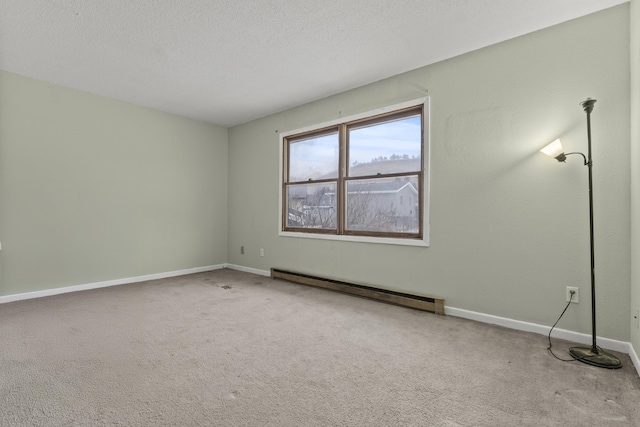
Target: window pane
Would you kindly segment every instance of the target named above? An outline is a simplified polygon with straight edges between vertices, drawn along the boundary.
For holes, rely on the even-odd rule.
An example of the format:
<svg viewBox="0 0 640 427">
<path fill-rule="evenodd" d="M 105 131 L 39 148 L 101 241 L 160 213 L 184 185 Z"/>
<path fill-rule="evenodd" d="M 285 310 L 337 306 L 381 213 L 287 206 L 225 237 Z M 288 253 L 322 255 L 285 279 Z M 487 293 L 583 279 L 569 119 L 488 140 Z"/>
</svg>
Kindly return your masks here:
<svg viewBox="0 0 640 427">
<path fill-rule="evenodd" d="M 419 233 L 419 218 L 418 175 L 402 177 L 358 180 L 347 181 L 346 207 L 346 229 L 352 231 L 364 231 L 406 233 L 414 234 Z"/>
<path fill-rule="evenodd" d="M 421 115 L 416 115 L 401 119 L 359 127 L 349 128 L 349 176 L 353 177 L 369 175 L 414 172 L 421 171 L 421 154 L 422 136 Z"/>
<path fill-rule="evenodd" d="M 339 141 L 337 132 L 309 138 L 292 141 L 289 146 L 289 182 L 296 182 L 321 179 L 335 179 L 338 175 L 339 151 Z"/>
<path fill-rule="evenodd" d="M 327 183 L 287 185 L 287 207 L 288 213 L 286 221 L 286 226 L 290 228 L 331 229 L 336 229 L 336 182 L 331 182 Z"/>
</svg>

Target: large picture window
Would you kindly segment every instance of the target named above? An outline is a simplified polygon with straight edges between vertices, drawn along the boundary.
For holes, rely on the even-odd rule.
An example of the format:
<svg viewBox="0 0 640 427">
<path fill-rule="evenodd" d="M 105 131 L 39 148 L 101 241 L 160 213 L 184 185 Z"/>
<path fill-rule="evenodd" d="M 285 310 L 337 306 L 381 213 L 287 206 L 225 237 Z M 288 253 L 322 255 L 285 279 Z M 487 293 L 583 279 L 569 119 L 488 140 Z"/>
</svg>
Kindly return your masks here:
<svg viewBox="0 0 640 427">
<path fill-rule="evenodd" d="M 422 103 L 392 111 L 362 116 L 323 127 L 286 135 L 282 139 L 283 156 L 282 163 L 282 231 L 314 234 L 318 235 L 361 236 L 381 238 L 422 239 L 424 234 L 425 184 L 425 105 Z"/>
</svg>

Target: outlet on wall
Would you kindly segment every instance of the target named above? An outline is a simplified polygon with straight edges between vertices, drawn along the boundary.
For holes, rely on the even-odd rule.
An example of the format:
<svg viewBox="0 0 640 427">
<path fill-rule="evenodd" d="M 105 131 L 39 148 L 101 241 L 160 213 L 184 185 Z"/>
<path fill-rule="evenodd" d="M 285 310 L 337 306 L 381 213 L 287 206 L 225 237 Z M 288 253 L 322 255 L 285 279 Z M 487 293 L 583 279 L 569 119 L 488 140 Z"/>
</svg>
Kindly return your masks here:
<svg viewBox="0 0 640 427">
<path fill-rule="evenodd" d="M 566 302 L 579 303 L 579 288 L 577 287 L 573 287 L 567 286 L 566 289 Z M 571 295 L 571 291 L 575 291 L 575 292 L 572 299 Z"/>
<path fill-rule="evenodd" d="M 241 254 L 244 254 L 245 252 L 244 246 L 241 246 L 240 251 Z"/>
<path fill-rule="evenodd" d="M 260 256 L 263 257 L 264 257 L 264 248 L 260 248 Z"/>
</svg>

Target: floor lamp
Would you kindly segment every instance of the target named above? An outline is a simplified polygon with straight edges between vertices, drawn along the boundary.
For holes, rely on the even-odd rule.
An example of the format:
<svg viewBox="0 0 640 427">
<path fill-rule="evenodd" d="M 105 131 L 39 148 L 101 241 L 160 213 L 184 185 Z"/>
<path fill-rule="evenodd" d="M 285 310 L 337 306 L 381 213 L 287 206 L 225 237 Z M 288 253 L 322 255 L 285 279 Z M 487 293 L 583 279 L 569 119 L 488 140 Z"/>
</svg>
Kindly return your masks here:
<svg viewBox="0 0 640 427">
<path fill-rule="evenodd" d="M 591 267 L 591 291 L 592 313 L 592 345 L 589 347 L 571 347 L 569 350 L 570 355 L 575 359 L 582 362 L 599 367 L 613 369 L 620 368 L 622 365 L 619 359 L 615 356 L 599 348 L 596 343 L 596 305 L 595 282 L 594 234 L 593 205 L 592 166 L 591 133 L 590 116 L 595 104 L 596 100 L 588 98 L 580 104 L 586 113 L 587 117 L 588 149 L 587 156 L 579 152 L 564 153 L 560 140 L 558 138 L 540 151 L 556 159 L 560 162 L 565 162 L 567 155 L 577 154 L 582 156 L 584 160 L 584 165 L 588 167 L 589 203 L 590 225 L 590 245 Z"/>
</svg>

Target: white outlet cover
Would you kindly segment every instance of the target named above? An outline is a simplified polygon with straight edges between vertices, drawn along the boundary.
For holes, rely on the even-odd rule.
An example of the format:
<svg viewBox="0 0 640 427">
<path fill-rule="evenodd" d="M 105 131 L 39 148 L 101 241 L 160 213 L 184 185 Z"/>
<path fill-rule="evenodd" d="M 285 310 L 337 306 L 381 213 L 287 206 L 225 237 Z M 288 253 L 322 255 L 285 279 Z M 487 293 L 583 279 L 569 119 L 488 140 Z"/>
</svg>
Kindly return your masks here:
<svg viewBox="0 0 640 427">
<path fill-rule="evenodd" d="M 580 302 L 580 298 L 579 288 L 577 287 L 573 287 L 567 286 L 566 289 L 566 302 L 578 303 Z M 570 291 L 572 290 L 576 291 L 575 295 L 574 295 L 573 299 L 571 298 Z"/>
</svg>

